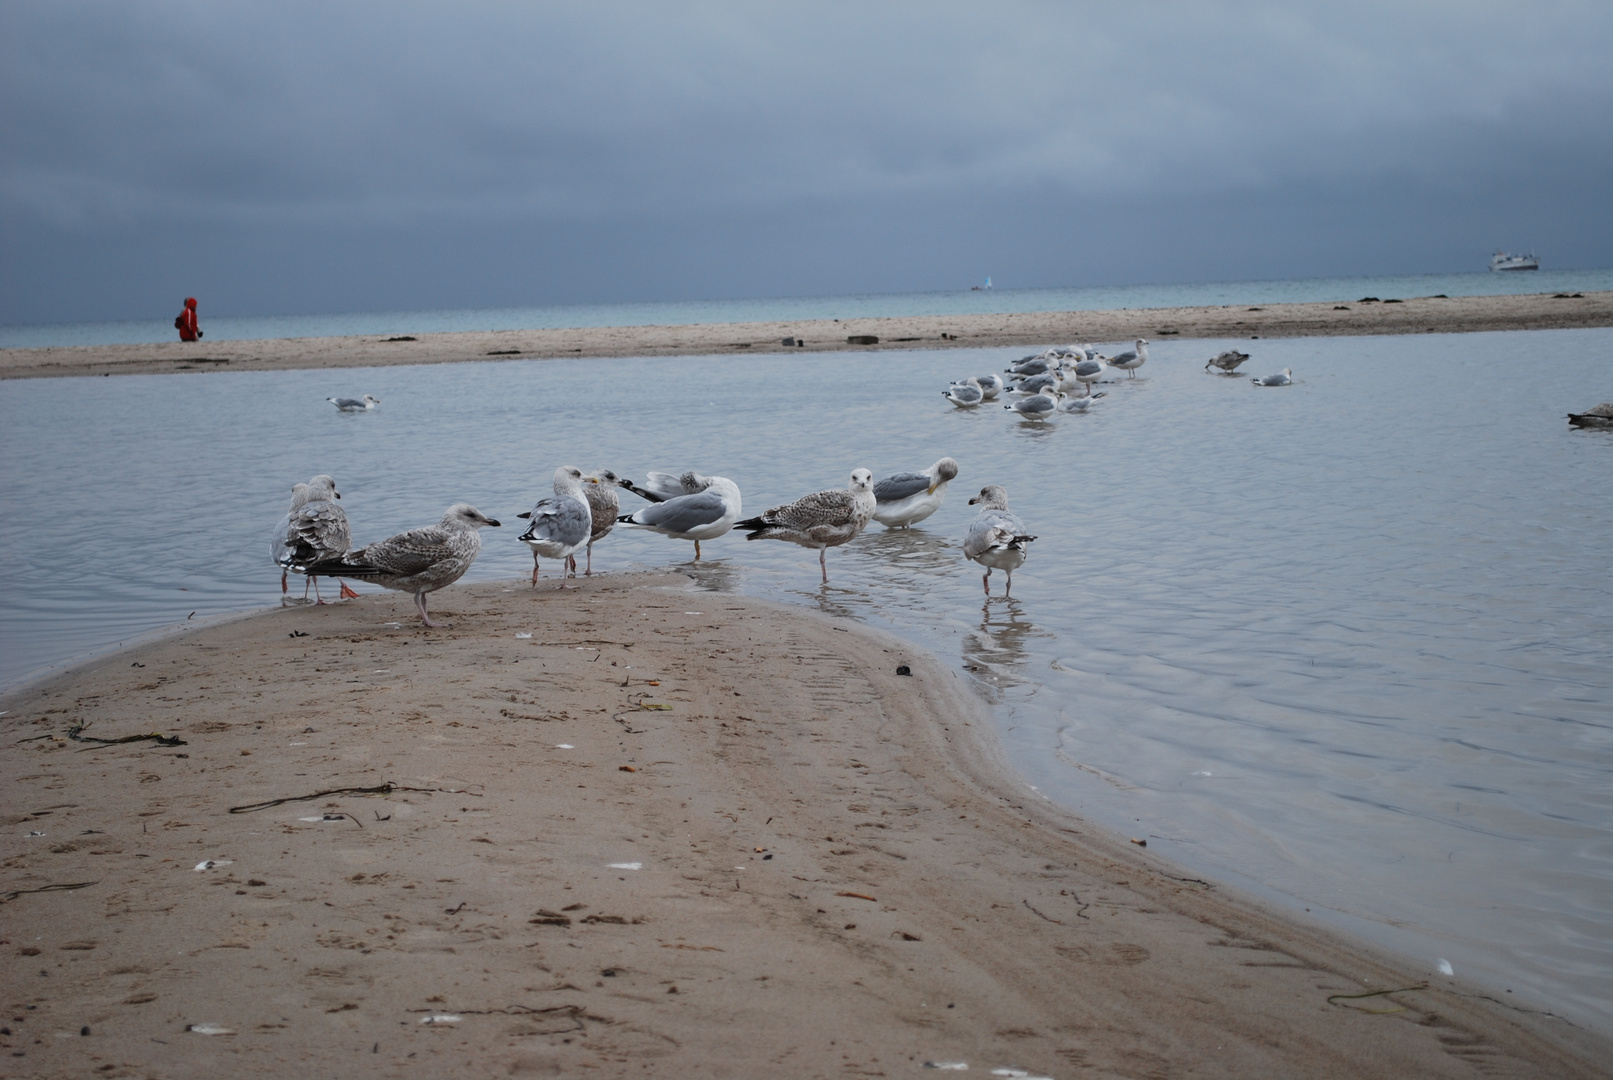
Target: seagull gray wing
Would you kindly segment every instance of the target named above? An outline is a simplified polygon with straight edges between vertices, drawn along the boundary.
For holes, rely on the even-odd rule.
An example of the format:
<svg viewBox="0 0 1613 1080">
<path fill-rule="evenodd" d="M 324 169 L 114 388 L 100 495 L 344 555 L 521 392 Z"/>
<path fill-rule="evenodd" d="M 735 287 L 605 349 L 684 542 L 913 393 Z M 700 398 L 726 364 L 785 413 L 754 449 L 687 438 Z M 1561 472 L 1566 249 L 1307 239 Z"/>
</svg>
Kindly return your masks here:
<svg viewBox="0 0 1613 1080">
<path fill-rule="evenodd" d="M 592 513 L 585 500 L 570 498 L 546 498 L 539 501 L 530 513 L 531 525 L 520 538 L 524 541 L 533 540 L 553 542 L 569 545 L 580 545 L 589 538 L 592 528 Z"/>
<path fill-rule="evenodd" d="M 694 494 L 679 496 L 641 509 L 627 518 L 631 523 L 649 526 L 671 533 L 684 533 L 718 521 L 728 512 L 726 501 L 720 493 L 708 490 Z"/>
<path fill-rule="evenodd" d="M 873 489 L 877 502 L 896 502 L 929 490 L 932 479 L 927 473 L 907 472 L 887 477 L 875 483 Z"/>
<path fill-rule="evenodd" d="M 288 514 L 276 536 L 276 560 L 280 565 L 297 570 L 321 561 L 340 558 L 346 555 L 350 544 L 349 523 L 344 511 L 332 501 L 316 500 L 300 507 Z"/>
</svg>

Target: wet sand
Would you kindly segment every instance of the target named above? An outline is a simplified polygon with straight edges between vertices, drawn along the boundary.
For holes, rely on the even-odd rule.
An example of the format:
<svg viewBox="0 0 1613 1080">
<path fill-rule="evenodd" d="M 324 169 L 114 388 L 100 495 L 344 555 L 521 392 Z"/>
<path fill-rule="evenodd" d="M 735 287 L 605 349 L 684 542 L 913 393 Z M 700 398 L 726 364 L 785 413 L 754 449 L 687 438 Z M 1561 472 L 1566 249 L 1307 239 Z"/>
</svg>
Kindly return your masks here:
<svg viewBox="0 0 1613 1080">
<path fill-rule="evenodd" d="M 1613 290 L 1559 298 L 1551 294 L 1445 298 L 1410 298 L 1394 303 L 1325 303 L 945 316 L 756 323 L 439 333 L 392 341 L 388 336 L 284 339 L 0 350 L 0 378 L 250 370 L 320 369 L 500 359 L 599 358 L 1003 346 L 1037 347 L 1075 342 L 1186 338 L 1234 338 L 1433 333 L 1613 326 Z M 877 345 L 848 340 L 874 336 Z M 786 350 L 786 337 L 800 343 Z"/>
<path fill-rule="evenodd" d="M 692 588 L 680 575 L 607 575 L 575 584 L 486 583 L 436 593 L 433 612 L 452 628 L 426 631 L 399 593 L 263 613 L 120 652 L 1 699 L 7 834 L 0 945 L 7 955 L 5 1052 L 14 1075 L 215 1077 L 260 1075 L 789 1077 L 926 1076 L 925 1063 L 965 1063 L 975 1075 L 1014 1065 L 1039 1076 L 1604 1077 L 1613 1047 L 1564 1021 L 1508 1007 L 1489 991 L 1389 960 L 1200 880 L 1040 799 L 1003 766 L 984 706 L 959 672 L 852 622 Z M 154 733 L 184 744 L 83 742 Z"/>
</svg>

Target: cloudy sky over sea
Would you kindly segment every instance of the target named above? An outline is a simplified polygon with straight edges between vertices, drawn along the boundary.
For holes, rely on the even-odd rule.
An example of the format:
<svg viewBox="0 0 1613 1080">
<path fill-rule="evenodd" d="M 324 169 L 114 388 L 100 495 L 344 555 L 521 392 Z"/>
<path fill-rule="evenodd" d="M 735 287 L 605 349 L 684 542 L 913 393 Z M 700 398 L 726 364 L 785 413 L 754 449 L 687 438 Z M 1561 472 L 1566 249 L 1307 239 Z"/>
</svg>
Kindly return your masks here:
<svg viewBox="0 0 1613 1080">
<path fill-rule="evenodd" d="M 992 277 L 999 288 L 1481 270 L 1496 247 L 1535 249 L 1550 268 L 1605 267 L 1613 256 L 1613 5 L 1570 3 L 784 4 L 89 3 L 10 1 L 0 11 L 0 323 L 142 318 L 198 293 L 211 314 L 298 313 L 956 289 Z"/>
</svg>

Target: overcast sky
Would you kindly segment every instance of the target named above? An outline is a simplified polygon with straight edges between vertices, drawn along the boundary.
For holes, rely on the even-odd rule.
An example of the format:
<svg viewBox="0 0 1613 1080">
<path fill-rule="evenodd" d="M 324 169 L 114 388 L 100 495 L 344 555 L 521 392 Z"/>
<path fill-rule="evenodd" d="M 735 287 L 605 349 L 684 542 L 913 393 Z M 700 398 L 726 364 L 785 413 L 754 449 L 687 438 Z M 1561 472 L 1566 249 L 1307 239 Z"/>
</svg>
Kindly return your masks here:
<svg viewBox="0 0 1613 1080">
<path fill-rule="evenodd" d="M 203 316 L 944 290 L 992 277 L 998 288 L 1480 270 L 1494 248 L 1534 248 L 1551 268 L 1613 266 L 1613 4 L 1594 2 L 1039 4 L 713 4 L 91 3 L 6 1 L 0 17 L 0 323 L 169 317 L 186 294 L 202 297 Z"/>
</svg>

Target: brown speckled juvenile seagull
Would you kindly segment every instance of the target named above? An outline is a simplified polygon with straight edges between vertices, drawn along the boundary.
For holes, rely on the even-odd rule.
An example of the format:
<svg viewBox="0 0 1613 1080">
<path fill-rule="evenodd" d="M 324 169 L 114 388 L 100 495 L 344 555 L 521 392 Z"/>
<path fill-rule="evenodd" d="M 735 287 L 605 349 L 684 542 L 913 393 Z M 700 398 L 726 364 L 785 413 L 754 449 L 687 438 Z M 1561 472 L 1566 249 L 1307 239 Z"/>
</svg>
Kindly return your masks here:
<svg viewBox="0 0 1613 1080">
<path fill-rule="evenodd" d="M 833 489 L 809 494 L 792 503 L 772 508 L 757 517 L 737 522 L 736 527 L 748 531 L 747 540 L 779 539 L 818 549 L 824 584 L 828 581 L 825 557 L 826 547 L 846 544 L 862 531 L 872 516 L 876 505 L 872 473 L 863 467 L 851 472 L 849 489 Z"/>
<path fill-rule="evenodd" d="M 320 563 L 308 568 L 309 575 L 365 577 L 384 587 L 413 593 L 416 607 L 427 627 L 434 627 L 427 612 L 426 594 L 456 582 L 472 564 L 480 551 L 479 527 L 500 525 L 467 503 L 452 505 L 438 524 L 406 531 L 349 553 L 346 558 Z"/>
</svg>

